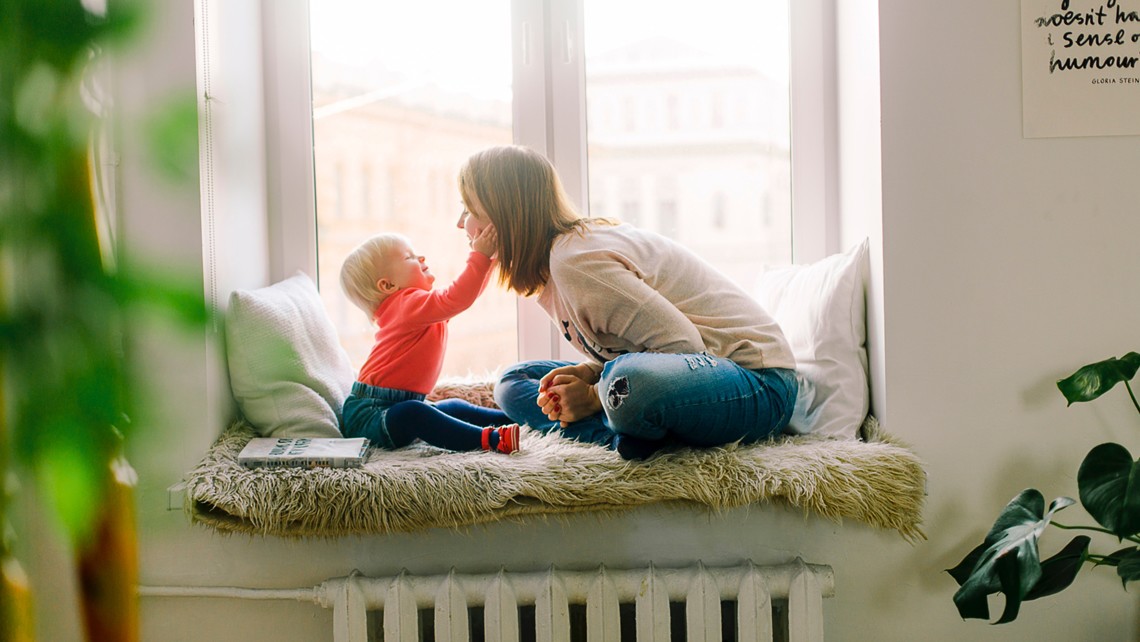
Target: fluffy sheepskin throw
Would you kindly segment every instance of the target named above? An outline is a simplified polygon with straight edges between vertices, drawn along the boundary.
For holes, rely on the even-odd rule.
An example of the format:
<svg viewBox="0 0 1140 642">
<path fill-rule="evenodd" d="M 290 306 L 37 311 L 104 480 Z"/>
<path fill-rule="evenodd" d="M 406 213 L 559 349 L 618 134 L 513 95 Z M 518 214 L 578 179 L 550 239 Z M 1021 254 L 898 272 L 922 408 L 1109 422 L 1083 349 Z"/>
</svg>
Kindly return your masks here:
<svg viewBox="0 0 1140 642">
<path fill-rule="evenodd" d="M 762 444 L 662 453 L 644 462 L 626 462 L 609 449 L 524 430 L 521 452 L 510 456 L 484 452 L 454 453 L 419 443 L 394 452 L 373 449 L 364 467 L 355 469 L 295 469 L 247 470 L 236 463 L 237 454 L 254 433 L 248 423 L 237 422 L 224 432 L 188 477 L 187 508 L 192 520 L 220 531 L 299 538 L 403 532 L 440 527 L 452 528 L 529 515 L 551 515 L 588 511 L 612 511 L 655 502 L 685 502 L 718 510 L 751 504 L 783 503 L 832 520 L 854 519 L 881 529 L 894 530 L 910 541 L 924 538 L 920 525 L 925 493 L 925 473 L 916 455 L 881 431 L 872 417 L 864 426 L 864 441 L 837 440 L 807 436 L 783 437 Z M 457 396 L 490 406 L 489 388 L 454 384 L 436 389 L 432 397 Z"/>
</svg>

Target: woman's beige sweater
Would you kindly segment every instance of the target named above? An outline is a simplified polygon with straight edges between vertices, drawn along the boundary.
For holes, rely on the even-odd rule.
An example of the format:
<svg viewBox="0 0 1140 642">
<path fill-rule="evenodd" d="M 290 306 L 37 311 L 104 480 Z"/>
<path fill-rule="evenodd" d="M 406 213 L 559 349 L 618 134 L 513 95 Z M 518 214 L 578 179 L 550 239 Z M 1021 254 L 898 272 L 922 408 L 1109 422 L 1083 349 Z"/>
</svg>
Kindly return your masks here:
<svg viewBox="0 0 1140 642">
<path fill-rule="evenodd" d="M 795 359 L 780 327 L 759 303 L 728 278 L 691 251 L 668 238 L 624 224 L 614 226 L 595 224 L 582 233 L 570 232 L 555 240 L 550 257 L 550 278 L 537 301 L 576 349 L 589 357 L 596 367 L 622 354 L 631 352 L 702 353 L 729 359 L 747 369 L 795 368 Z"/>
</svg>

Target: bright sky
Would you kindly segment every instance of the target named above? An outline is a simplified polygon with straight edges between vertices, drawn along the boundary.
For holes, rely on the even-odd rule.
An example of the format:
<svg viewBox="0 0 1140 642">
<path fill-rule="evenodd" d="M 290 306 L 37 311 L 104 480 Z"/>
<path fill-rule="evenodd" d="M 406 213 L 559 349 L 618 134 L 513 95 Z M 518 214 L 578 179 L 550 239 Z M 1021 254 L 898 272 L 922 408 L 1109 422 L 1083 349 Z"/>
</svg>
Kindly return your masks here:
<svg viewBox="0 0 1140 642">
<path fill-rule="evenodd" d="M 312 48 L 333 59 L 376 64 L 455 89 L 509 96 L 511 47 L 508 0 L 314 0 L 311 5 Z M 779 79 L 788 76 L 788 0 L 584 0 L 586 49 L 590 53 L 600 53 L 653 36 L 667 36 L 688 41 L 697 49 L 757 66 Z"/>
</svg>

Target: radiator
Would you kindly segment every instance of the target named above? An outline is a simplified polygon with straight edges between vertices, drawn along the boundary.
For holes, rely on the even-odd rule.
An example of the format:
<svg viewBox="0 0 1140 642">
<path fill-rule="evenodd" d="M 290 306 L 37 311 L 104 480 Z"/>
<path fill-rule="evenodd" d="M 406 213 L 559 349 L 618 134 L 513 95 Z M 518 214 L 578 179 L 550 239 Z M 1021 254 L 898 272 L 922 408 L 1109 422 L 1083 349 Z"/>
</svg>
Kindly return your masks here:
<svg viewBox="0 0 1140 642">
<path fill-rule="evenodd" d="M 814 642 L 823 640 L 822 599 L 834 594 L 834 577 L 830 567 L 796 561 L 778 566 L 757 566 L 749 563 L 731 567 L 707 567 L 702 564 L 686 568 L 598 569 L 590 571 L 551 570 L 527 573 L 464 574 L 453 571 L 445 575 L 416 576 L 405 573 L 380 579 L 357 574 L 325 581 L 316 593 L 318 603 L 334 612 L 334 642 L 407 641 L 531 640 L 557 642 L 583 639 L 600 642 L 616 642 L 634 637 L 639 641 L 668 641 L 675 637 L 692 642 L 720 640 Z"/>
</svg>

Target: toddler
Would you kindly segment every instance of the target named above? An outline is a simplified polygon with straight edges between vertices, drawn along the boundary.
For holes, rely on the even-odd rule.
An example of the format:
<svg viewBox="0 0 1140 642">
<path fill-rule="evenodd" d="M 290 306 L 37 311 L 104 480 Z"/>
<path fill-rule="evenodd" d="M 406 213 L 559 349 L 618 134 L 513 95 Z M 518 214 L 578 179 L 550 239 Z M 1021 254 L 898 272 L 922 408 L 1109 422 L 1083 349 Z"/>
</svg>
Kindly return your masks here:
<svg viewBox="0 0 1140 642">
<path fill-rule="evenodd" d="M 503 412 L 456 399 L 428 402 L 424 398 L 434 387 L 441 371 L 449 319 L 470 307 L 488 283 L 497 241 L 494 227 L 488 226 L 472 239 L 466 267 L 453 284 L 442 290 L 432 289 L 434 279 L 423 256 L 416 254 L 405 237 L 393 233 L 374 236 L 355 249 L 344 261 L 339 279 L 347 297 L 377 325 L 375 343 L 344 405 L 342 431 L 346 437 L 367 437 L 376 446 L 391 450 L 408 445 L 417 438 L 435 446 L 456 451 L 490 450 L 508 454 L 519 450 L 519 428 Z"/>
</svg>

